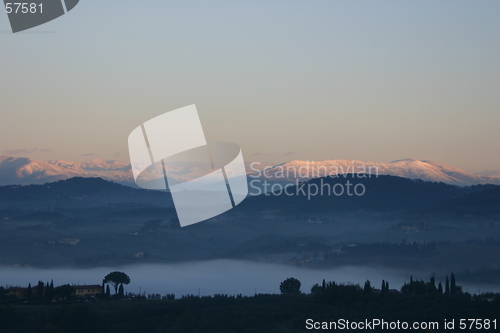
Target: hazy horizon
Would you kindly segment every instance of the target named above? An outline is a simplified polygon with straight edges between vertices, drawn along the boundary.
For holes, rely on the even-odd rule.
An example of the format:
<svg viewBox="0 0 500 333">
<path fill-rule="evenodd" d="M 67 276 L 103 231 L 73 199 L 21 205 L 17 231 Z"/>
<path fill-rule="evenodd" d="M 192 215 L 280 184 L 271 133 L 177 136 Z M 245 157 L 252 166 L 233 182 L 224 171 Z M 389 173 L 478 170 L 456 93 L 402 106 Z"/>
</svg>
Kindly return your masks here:
<svg viewBox="0 0 500 333">
<path fill-rule="evenodd" d="M 151 294 L 175 294 L 177 298 L 183 295 L 199 295 L 204 296 L 220 294 L 253 296 L 257 291 L 257 294 L 279 294 L 279 283 L 292 276 L 302 281 L 301 291 L 308 294 L 315 283 L 320 284 L 323 279 L 341 284 L 358 284 L 362 286 L 366 280 L 370 280 L 374 288 L 379 288 L 382 280 L 390 282 L 391 289 L 400 290 L 404 283 L 408 283 L 411 275 L 415 280 L 428 280 L 430 276 L 437 274 L 418 269 L 397 269 L 382 266 L 348 265 L 333 268 L 313 269 L 274 263 L 266 263 L 241 260 L 218 259 L 218 260 L 161 264 L 139 264 L 79 269 L 62 267 L 56 268 L 4 267 L 0 274 L 0 285 L 16 283 L 15 285 L 25 287 L 30 283 L 34 287 L 39 280 L 44 282 L 54 280 L 55 286 L 65 284 L 78 285 L 91 284 L 100 285 L 104 276 L 111 271 L 118 270 L 125 272 L 131 277 L 131 283 L 125 286 L 125 291 L 137 294 L 144 292 Z M 483 292 L 499 292 L 500 288 L 496 284 L 462 282 L 458 275 L 458 284 L 464 286 L 464 290 L 473 294 Z M 442 272 L 436 276 L 436 281 L 444 283 L 446 272 Z"/>
<path fill-rule="evenodd" d="M 12 150 L 36 159 L 81 161 L 96 157 L 128 161 L 127 136 L 137 125 L 160 114 L 191 104 L 196 104 L 208 140 L 234 142 L 240 146 L 246 159 L 275 164 L 294 159 L 313 160 L 341 159 L 386 162 L 406 158 L 435 161 L 473 172 L 500 169 L 500 120 L 498 88 L 500 84 L 500 22 L 497 18 L 500 3 L 491 1 L 475 2 L 462 1 L 374 2 L 347 2 L 254 1 L 250 3 L 225 1 L 208 4 L 202 1 L 185 2 L 134 1 L 106 2 L 91 0 L 80 3 L 77 8 L 61 18 L 25 32 L 10 34 L 7 15 L 0 15 L 0 27 L 3 52 L 0 108 L 2 112 L 0 130 L 0 155 Z"/>
<path fill-rule="evenodd" d="M 272 166 L 272 167 L 294 161 L 321 162 L 335 160 L 344 160 L 356 162 L 356 161 L 382 163 L 389 163 L 407 160 L 418 160 L 410 157 L 397 159 L 390 161 L 365 161 L 357 159 L 345 159 L 341 158 L 317 160 L 315 161 L 297 158 L 293 159 L 286 159 L 276 163 L 265 161 L 258 161 L 253 155 L 253 159 L 249 159 L 245 164 L 248 168 L 252 163 L 253 165 L 252 169 L 264 169 L 265 167 Z M 123 163 L 130 166 L 130 160 L 117 157 L 109 159 L 102 158 L 98 156 L 86 156 L 76 160 L 56 159 L 40 159 L 27 156 L 23 156 L 16 154 L 0 154 L 0 156 L 4 156 L 16 158 L 27 158 L 31 160 L 35 160 L 47 162 L 55 161 L 76 162 L 88 162 L 98 160 L 108 162 L 116 162 Z M 476 171 L 471 171 L 456 165 L 449 165 L 449 166 L 458 168 L 467 172 L 474 174 L 488 176 L 500 175 L 500 169 L 488 169 Z M 418 161 L 429 162 L 436 162 L 436 163 L 448 165 L 439 161 L 432 161 L 427 159 L 420 160 Z"/>
</svg>

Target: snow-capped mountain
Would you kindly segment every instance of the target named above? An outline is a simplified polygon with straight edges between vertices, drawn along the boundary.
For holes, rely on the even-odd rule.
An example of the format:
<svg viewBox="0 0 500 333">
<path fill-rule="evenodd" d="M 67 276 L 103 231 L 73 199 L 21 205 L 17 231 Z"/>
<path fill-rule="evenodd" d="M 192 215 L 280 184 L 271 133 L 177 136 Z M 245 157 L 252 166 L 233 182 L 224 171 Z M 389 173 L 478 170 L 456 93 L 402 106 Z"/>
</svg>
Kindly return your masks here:
<svg viewBox="0 0 500 333">
<path fill-rule="evenodd" d="M 303 180 L 339 174 L 355 174 L 362 173 L 371 174 L 373 177 L 377 175 L 389 175 L 402 177 L 412 179 L 419 179 L 427 181 L 441 182 L 454 185 L 465 186 L 481 184 L 496 184 L 500 185 L 500 176 L 486 176 L 470 173 L 455 167 L 430 161 L 425 161 L 410 159 L 404 159 L 386 163 L 354 160 L 328 160 L 316 162 L 295 160 L 278 165 L 266 170 L 265 174 L 262 172 L 255 172 L 262 178 L 266 178 L 275 181 L 292 181 L 296 178 Z"/>
<path fill-rule="evenodd" d="M 94 159 L 90 161 L 81 162 L 59 161 L 60 160 L 46 161 L 34 160 L 22 157 L 18 157 L 0 156 L 0 185 L 21 184 L 19 185 L 39 184 L 61 180 L 76 177 L 100 177 L 105 179 L 127 184 L 133 182 L 130 166 L 124 163 L 116 161 L 106 161 L 98 159 Z"/>
<path fill-rule="evenodd" d="M 130 164 L 112 160 L 108 160 L 94 159 L 89 161 L 75 162 L 59 160 L 43 161 L 20 157 L 0 156 L 0 186 L 5 185 L 19 185 L 40 184 L 77 177 L 98 177 L 125 185 L 136 186 Z M 202 175 L 206 174 L 206 170 L 200 167 L 195 163 L 185 164 L 173 162 L 167 165 L 169 177 L 177 182 L 182 182 L 195 179 Z M 149 168 L 140 175 L 144 184 L 153 183 L 158 180 L 164 182 L 164 176 L 163 171 L 156 168 Z M 226 170 L 230 174 L 232 170 Z"/>
<path fill-rule="evenodd" d="M 500 185 L 500 176 L 487 176 L 469 173 L 458 168 L 430 161 L 424 161 L 409 159 L 405 159 L 386 163 L 352 160 L 328 160 L 316 162 L 295 160 L 278 165 L 266 170 L 265 174 L 258 172 L 249 167 L 247 169 L 253 177 L 259 176 L 274 181 L 293 181 L 297 178 L 304 180 L 333 174 L 356 173 L 370 173 L 374 175 L 390 175 L 414 179 L 442 182 L 449 184 L 464 186 L 489 183 Z M 76 177 L 97 177 L 127 185 L 135 185 L 130 165 L 122 162 L 96 159 L 82 162 L 75 162 L 55 160 L 51 161 L 43 161 L 20 157 L 0 156 L 0 185 L 16 185 L 41 184 Z M 193 175 L 200 171 L 195 168 L 185 168 L 179 167 L 170 170 L 172 175 L 180 181 L 187 179 L 195 179 Z M 146 178 L 152 180 L 164 175 L 146 171 Z"/>
</svg>

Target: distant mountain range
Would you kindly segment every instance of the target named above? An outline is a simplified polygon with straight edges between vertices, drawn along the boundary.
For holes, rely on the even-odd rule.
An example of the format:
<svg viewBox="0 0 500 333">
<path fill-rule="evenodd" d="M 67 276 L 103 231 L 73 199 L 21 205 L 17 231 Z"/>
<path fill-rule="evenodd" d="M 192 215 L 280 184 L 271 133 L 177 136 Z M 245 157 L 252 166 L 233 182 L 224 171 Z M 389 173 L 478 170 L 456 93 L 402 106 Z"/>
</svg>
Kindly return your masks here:
<svg viewBox="0 0 500 333">
<path fill-rule="evenodd" d="M 237 214 L 252 215 L 271 210 L 279 210 L 286 214 L 295 214 L 311 212 L 354 211 L 361 209 L 368 211 L 410 211 L 418 209 L 419 213 L 440 210 L 455 212 L 462 208 L 469 211 L 482 210 L 494 215 L 499 213 L 500 185 L 482 185 L 459 187 L 441 183 L 412 180 L 402 177 L 382 175 L 376 178 L 359 178 L 348 173 L 347 177 L 334 178 L 326 177 L 309 180 L 305 186 L 292 186 L 286 191 L 292 194 L 259 195 L 248 199 L 226 215 Z M 42 185 L 28 185 L 22 186 L 14 185 L 0 186 L 0 217 L 3 208 L 25 210 L 28 206 L 38 212 L 51 207 L 79 208 L 104 207 L 113 211 L 122 208 L 126 209 L 152 207 L 172 208 L 174 206 L 170 194 L 164 191 L 136 189 L 97 178 L 76 177 Z M 330 184 L 330 189 L 336 184 L 345 184 L 348 179 L 352 184 L 363 183 L 366 193 L 360 196 L 354 195 L 336 195 L 328 193 L 308 197 L 307 193 L 298 191 L 300 187 L 307 189 L 310 184 L 317 184 L 318 189 L 325 184 Z"/>
<path fill-rule="evenodd" d="M 91 178 L 75 177 L 46 184 L 42 185 L 38 184 L 20 186 L 16 185 L 10 185 L 0 186 L 0 212 L 2 207 L 23 207 L 27 205 L 31 207 L 41 207 L 46 208 L 51 206 L 68 207 L 91 207 L 111 205 L 119 203 L 130 205 L 152 205 L 156 207 L 173 207 L 172 199 L 169 193 L 164 191 L 148 190 L 138 189 L 97 178 Z"/>
<path fill-rule="evenodd" d="M 457 241 L 497 237 L 500 232 L 500 185 L 480 185 L 463 187 L 385 175 L 360 179 L 356 176 L 347 175 L 339 178 L 316 178 L 298 186 L 288 187 L 290 195 L 269 194 L 249 197 L 236 207 L 212 219 L 181 229 L 171 196 L 165 192 L 137 189 L 96 178 L 73 178 L 43 185 L 0 186 L 0 265 L 55 266 L 67 265 L 86 266 L 101 266 L 147 262 L 174 262 L 223 258 L 237 258 L 291 262 L 297 263 L 297 258 L 314 257 L 352 243 L 418 241 Z M 430 263 L 430 257 L 423 258 L 420 264 L 440 267 L 454 260 L 464 267 L 477 269 L 498 263 L 497 249 L 483 245 L 472 245 L 474 253 L 470 254 L 460 246 L 456 257 L 448 252 L 449 242 L 445 252 Z M 364 196 L 334 195 L 327 194 L 308 197 L 298 189 L 316 184 L 318 188 L 328 184 L 331 189 L 337 184 L 345 184 L 348 179 L 352 184 L 361 183 L 367 188 Z M 407 265 L 406 260 L 393 262 L 390 257 L 386 263 L 393 265 Z M 381 255 L 368 260 L 384 260 Z M 66 244 L 68 239 L 78 243 L 71 245 Z M 145 254 L 141 260 L 136 257 L 137 253 Z"/>
<path fill-rule="evenodd" d="M 295 160 L 275 166 L 267 170 L 265 175 L 248 167 L 249 175 L 262 179 L 267 178 L 275 182 L 292 182 L 298 177 L 301 181 L 333 174 L 358 173 L 369 172 L 373 174 L 397 176 L 412 179 L 440 182 L 453 185 L 466 186 L 482 184 L 495 184 L 500 185 L 500 175 L 490 172 L 486 175 L 470 173 L 455 167 L 434 162 L 409 159 L 405 159 L 386 163 L 354 160 L 329 160 L 313 162 Z M 0 185 L 19 185 L 40 184 L 77 177 L 98 177 L 125 185 L 134 186 L 134 182 L 129 164 L 117 161 L 96 159 L 82 162 L 75 162 L 55 160 L 51 161 L 43 161 L 20 157 L 0 156 Z M 176 169 L 176 173 L 185 177 L 191 172 L 197 172 L 197 170 L 184 170 Z M 164 176 L 147 172 L 146 177 L 152 180 Z"/>
<path fill-rule="evenodd" d="M 493 184 L 500 185 L 500 176 L 492 174 L 490 175 L 473 174 L 452 166 L 430 161 L 425 161 L 410 159 L 404 159 L 385 163 L 354 160 L 328 160 L 317 162 L 312 162 L 296 160 L 281 164 L 267 170 L 261 177 L 276 180 L 283 180 L 292 181 L 297 177 L 304 180 L 327 176 L 333 174 L 347 174 L 368 173 L 373 176 L 382 175 L 389 175 L 412 179 L 418 179 L 426 181 L 441 182 L 446 184 L 462 186 L 467 186 L 483 184 Z"/>
<path fill-rule="evenodd" d="M 246 209 L 248 215 L 254 212 L 268 212 L 273 211 L 291 215 L 344 212 L 353 212 L 359 210 L 367 212 L 398 212 L 402 214 L 444 214 L 450 217 L 464 212 L 498 217 L 500 210 L 500 186 L 494 185 L 455 186 L 447 184 L 395 176 L 384 175 L 370 178 L 359 178 L 355 175 L 348 174 L 337 178 L 326 177 L 311 179 L 298 186 L 290 186 L 286 192 L 278 188 L 275 192 L 249 198 L 241 204 L 241 209 Z M 363 195 L 358 196 L 354 194 L 349 195 L 345 192 L 341 195 L 335 195 L 333 191 L 328 193 L 328 188 L 332 189 L 336 185 L 345 185 L 348 180 L 353 185 L 361 183 L 366 190 Z M 323 194 L 319 194 L 322 187 L 324 190 Z"/>
<path fill-rule="evenodd" d="M 116 161 L 107 161 L 96 159 L 85 162 L 75 162 L 54 160 L 52 161 L 43 161 L 20 157 L 0 156 L 0 185 L 19 185 L 40 184 L 77 177 L 100 177 L 104 179 L 122 183 L 133 183 L 132 175 L 130 170 L 130 166 L 124 163 Z"/>
</svg>

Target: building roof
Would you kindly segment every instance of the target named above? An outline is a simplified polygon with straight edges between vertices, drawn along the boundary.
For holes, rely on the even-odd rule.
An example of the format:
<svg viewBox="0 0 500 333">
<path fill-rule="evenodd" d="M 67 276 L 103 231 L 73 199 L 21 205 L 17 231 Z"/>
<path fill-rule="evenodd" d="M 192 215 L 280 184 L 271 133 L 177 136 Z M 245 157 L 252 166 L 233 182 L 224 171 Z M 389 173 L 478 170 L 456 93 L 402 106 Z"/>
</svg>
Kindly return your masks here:
<svg viewBox="0 0 500 333">
<path fill-rule="evenodd" d="M 102 286 L 100 285 L 72 285 L 71 287 L 75 288 L 76 289 L 93 289 L 102 288 Z"/>
<path fill-rule="evenodd" d="M 11 287 L 6 290 L 18 290 L 23 291 L 21 290 L 26 290 L 29 288 L 25 287 Z M 34 288 L 33 286 L 32 289 Z"/>
</svg>

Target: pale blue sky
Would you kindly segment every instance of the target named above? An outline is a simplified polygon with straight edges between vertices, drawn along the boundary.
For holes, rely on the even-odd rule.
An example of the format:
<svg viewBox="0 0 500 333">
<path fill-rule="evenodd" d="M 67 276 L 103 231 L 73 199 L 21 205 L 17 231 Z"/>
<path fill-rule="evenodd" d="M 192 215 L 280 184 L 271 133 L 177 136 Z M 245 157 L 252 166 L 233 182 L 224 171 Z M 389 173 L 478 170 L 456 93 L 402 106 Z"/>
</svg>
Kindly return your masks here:
<svg viewBox="0 0 500 333">
<path fill-rule="evenodd" d="M 17 148 L 18 155 L 42 159 L 86 160 L 92 158 L 128 160 L 127 135 L 142 122 L 167 111 L 196 103 L 208 141 L 229 141 L 241 145 L 246 160 L 276 163 L 291 160 L 357 159 L 384 162 L 409 157 L 451 164 L 473 172 L 500 168 L 500 19 L 500 1 L 234 1 L 82 0 L 74 10 L 60 18 L 24 33 L 11 34 L 6 14 L 0 13 L 0 111 L 0 155 Z"/>
</svg>

